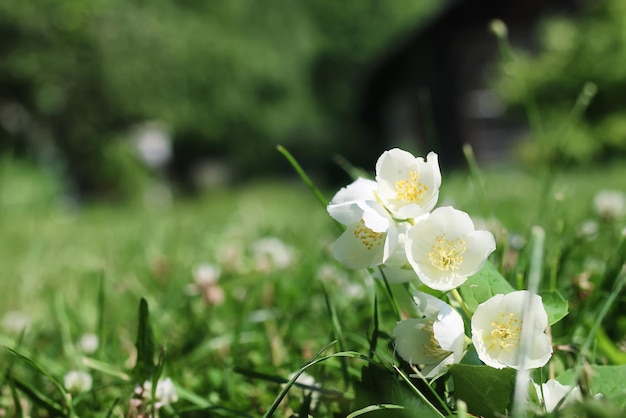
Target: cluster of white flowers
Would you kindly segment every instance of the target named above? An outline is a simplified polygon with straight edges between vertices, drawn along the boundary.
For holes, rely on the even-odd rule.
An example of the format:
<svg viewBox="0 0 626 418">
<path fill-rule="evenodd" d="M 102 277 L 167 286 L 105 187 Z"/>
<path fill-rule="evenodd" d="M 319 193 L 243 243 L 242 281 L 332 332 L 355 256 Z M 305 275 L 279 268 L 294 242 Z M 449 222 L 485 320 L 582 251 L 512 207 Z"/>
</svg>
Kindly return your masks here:
<svg viewBox="0 0 626 418">
<path fill-rule="evenodd" d="M 349 268 L 356 269 L 383 266 L 383 272 L 388 279 L 395 282 L 407 280 L 416 276 L 430 288 L 444 291 L 456 288 L 481 268 L 490 253 L 495 250 L 495 240 L 489 231 L 476 231 L 468 214 L 450 207 L 441 207 L 433 210 L 438 200 L 441 178 L 437 154 L 430 152 L 426 160 L 399 149 L 393 149 L 383 153 L 376 165 L 376 181 L 360 178 L 338 192 L 333 198 L 327 208 L 330 215 L 337 221 L 346 226 L 346 230 L 334 244 L 334 257 Z M 416 274 L 407 275 L 405 269 L 409 264 Z"/>
<path fill-rule="evenodd" d="M 347 228 L 334 244 L 333 252 L 336 259 L 349 268 L 356 269 L 378 267 L 373 276 L 383 276 L 389 282 L 420 282 L 433 290 L 445 292 L 454 290 L 482 268 L 488 257 L 496 248 L 494 236 L 487 230 L 477 230 L 468 214 L 449 206 L 436 208 L 441 180 L 437 154 L 432 152 L 424 159 L 397 148 L 384 152 L 377 161 L 375 180 L 360 178 L 337 192 L 327 207 L 330 216 Z M 480 358 L 485 364 L 497 368 L 509 367 L 524 369 L 540 367 L 546 364 L 552 353 L 550 341 L 544 332 L 548 324 L 547 315 L 540 297 L 527 291 L 517 291 L 506 295 L 498 294 L 478 306 L 471 319 L 472 341 Z M 416 292 L 413 297 L 420 317 L 399 321 L 393 332 L 397 353 L 407 362 L 420 367 L 421 374 L 427 378 L 435 378 L 446 372 L 446 366 L 460 362 L 465 353 L 466 343 L 463 319 L 453 306 L 427 293 Z M 521 350 L 522 322 L 531 344 L 524 344 L 525 350 Z M 529 306 L 531 313 L 525 311 Z"/>
</svg>

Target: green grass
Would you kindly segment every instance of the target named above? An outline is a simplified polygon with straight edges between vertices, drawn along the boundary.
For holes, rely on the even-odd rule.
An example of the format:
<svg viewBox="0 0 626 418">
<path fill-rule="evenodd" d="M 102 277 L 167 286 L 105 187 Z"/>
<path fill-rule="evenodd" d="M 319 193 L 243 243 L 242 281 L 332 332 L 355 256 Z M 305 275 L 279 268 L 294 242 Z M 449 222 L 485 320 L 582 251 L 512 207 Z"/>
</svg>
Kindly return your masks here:
<svg viewBox="0 0 626 418">
<path fill-rule="evenodd" d="M 86 332 L 100 334 L 100 350 L 89 356 L 105 364 L 92 372 L 95 390 L 73 400 L 77 415 L 120 416 L 132 396 L 133 384 L 113 374 L 115 370 L 129 374 L 134 364 L 139 300 L 146 297 L 157 347 L 166 346 L 164 375 L 173 378 L 182 399 L 164 413 L 169 416 L 206 416 L 208 406 L 219 416 L 257 416 L 267 411 L 281 390 L 280 379 L 299 369 L 330 341 L 341 340 L 326 351 L 354 350 L 367 355 L 373 326 L 374 296 L 377 292 L 381 331 L 390 332 L 396 319 L 382 292 L 361 272 L 346 272 L 334 262 L 329 248 L 339 231 L 306 186 L 298 181 L 257 183 L 211 191 L 194 200 L 176 200 L 170 207 L 149 208 L 139 202 L 122 206 L 100 205 L 69 209 L 57 201 L 56 187 L 43 174 L 3 161 L 0 196 L 0 317 L 11 310 L 25 312 L 32 323 L 23 335 L 0 328 L 0 341 L 39 363 L 53 378 L 61 380 L 70 369 L 86 369 L 75 342 Z M 488 209 L 511 234 L 527 237 L 534 223 L 547 230 L 545 281 L 554 273 L 560 287 L 574 303 L 581 303 L 571 286 L 574 275 L 583 273 L 591 258 L 604 262 L 604 270 L 595 277 L 598 292 L 611 289 L 602 284 L 614 253 L 610 240 L 618 240 L 620 224 L 602 224 L 598 242 L 576 242 L 580 222 L 594 218 L 591 199 L 598 190 L 610 187 L 625 192 L 626 166 L 616 165 L 558 175 L 548 195 L 541 195 L 541 179 L 532 173 L 511 170 L 483 172 Z M 330 392 L 324 394 L 319 416 L 330 416 L 332 412 L 348 413 L 354 393 L 353 385 L 366 363 L 358 359 L 329 359 L 307 370 Z M 488 217 L 472 181 L 466 173 L 445 174 L 439 204 L 451 203 L 475 217 Z M 186 289 L 193 280 L 193 269 L 201 263 L 219 264 L 221 259 L 223 272 L 219 282 L 225 293 L 225 303 L 213 307 L 205 303 L 200 295 L 190 296 Z M 294 263 L 284 269 L 257 271 L 250 246 L 261 237 L 278 237 L 294 250 Z M 59 402 L 61 397 L 23 361 L 18 361 L 5 349 L 1 349 L 0 364 L 12 365 L 12 372 Z M 497 265 L 506 265 L 505 257 L 516 256 L 518 263 L 504 275 L 514 284 L 523 279 L 529 259 L 526 248 L 508 254 L 505 236 L 492 260 Z M 302 391 L 293 389 L 279 408 L 280 417 L 301 404 Z M 13 412 L 13 402 L 8 382 L 0 377 L 0 407 Z M 575 313 L 566 326 L 583 336 L 590 325 Z M 317 270 L 324 264 L 338 269 L 320 283 Z M 239 266 L 222 261 L 226 249 L 237 255 Z M 600 349 L 597 359 L 610 363 L 619 357 L 608 358 Z M 572 359 L 565 355 L 557 357 L 563 369 Z M 565 345 L 568 329 L 555 328 Z M 567 248 L 569 258 L 552 265 Z M 615 315 L 610 322 L 619 325 L 626 320 Z M 390 340 L 381 334 L 381 348 Z M 618 341 L 621 335 L 610 333 L 609 338 Z M 362 290 L 362 295 L 350 296 L 353 290 Z M 381 359 L 392 354 L 381 349 Z"/>
</svg>

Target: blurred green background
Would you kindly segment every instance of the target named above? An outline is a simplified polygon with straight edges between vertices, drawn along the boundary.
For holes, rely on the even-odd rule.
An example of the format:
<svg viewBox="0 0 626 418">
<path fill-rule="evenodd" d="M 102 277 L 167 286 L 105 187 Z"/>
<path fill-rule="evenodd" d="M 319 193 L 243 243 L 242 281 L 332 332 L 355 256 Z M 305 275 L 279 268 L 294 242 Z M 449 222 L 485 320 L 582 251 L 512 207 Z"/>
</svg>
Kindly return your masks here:
<svg viewBox="0 0 626 418">
<path fill-rule="evenodd" d="M 185 0 L 76 2 L 72 0 L 28 2 L 11 0 L 0 3 L 0 154 L 40 164 L 61 181 L 63 193 L 71 197 L 125 198 L 134 195 L 157 177 L 188 188 L 292 172 L 274 146 L 284 144 L 313 175 L 323 173 L 322 180 L 341 173 L 332 158 L 340 154 L 359 166 L 370 167 L 382 150 L 391 146 L 365 127 L 358 115 L 365 84 L 380 63 L 425 25 L 445 14 L 446 8 L 467 2 L 361 0 L 352 2 L 267 0 L 259 3 L 242 0 L 195 2 Z M 504 101 L 508 116 L 526 122 L 529 105 L 542 121 L 542 126 L 524 134 L 537 140 L 523 141 L 514 148 L 519 161 L 532 166 L 537 163 L 587 164 L 626 154 L 626 128 L 622 99 L 626 87 L 625 38 L 626 5 L 618 0 L 579 1 L 577 13 L 541 20 L 537 27 L 537 46 L 532 54 L 515 48 L 510 59 L 490 66 L 490 87 Z M 571 111 L 584 85 L 591 80 L 599 91 L 585 112 Z"/>
<path fill-rule="evenodd" d="M 101 1 L 77 2 L 72 0 L 31 2 L 7 0 L 0 5 L 0 110 L 3 116 L 0 131 L 0 151 L 45 162 L 59 174 L 71 179 L 78 194 L 119 197 L 132 193 L 148 173 L 139 165 L 130 140 L 136 130 L 154 123 L 173 140 L 171 170 L 182 182 L 189 180 L 191 167 L 202 157 L 227 166 L 237 178 L 270 174 L 288 169 L 274 147 L 280 143 L 297 153 L 305 165 L 329 163 L 337 152 L 353 155 L 372 152 L 361 147 L 354 114 L 360 80 L 371 62 L 396 39 L 416 25 L 436 5 L 436 1 L 387 1 L 371 0 L 354 2 L 269 0 L 261 2 L 241 1 Z"/>
</svg>

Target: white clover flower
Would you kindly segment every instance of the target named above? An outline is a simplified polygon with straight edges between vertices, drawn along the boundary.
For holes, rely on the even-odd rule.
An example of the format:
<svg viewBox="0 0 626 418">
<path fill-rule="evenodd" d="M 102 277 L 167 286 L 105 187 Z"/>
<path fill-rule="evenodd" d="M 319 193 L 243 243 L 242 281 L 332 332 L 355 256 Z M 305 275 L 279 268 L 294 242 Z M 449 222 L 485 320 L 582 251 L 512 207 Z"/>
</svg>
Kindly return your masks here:
<svg viewBox="0 0 626 418">
<path fill-rule="evenodd" d="M 314 388 L 321 388 L 321 384 L 317 383 L 314 377 L 310 375 L 303 371 L 298 377 L 294 383 Z M 320 393 L 319 391 L 303 388 L 302 389 L 303 393 L 305 397 L 310 396 L 311 400 L 309 405 L 311 410 L 315 409 L 320 399 Z M 296 372 L 289 374 L 288 379 L 291 380 L 296 373 Z M 285 384 L 281 385 L 284 386 Z"/>
<path fill-rule="evenodd" d="M 626 196 L 623 192 L 616 190 L 600 190 L 594 197 L 593 202 L 596 213 L 602 218 L 609 221 L 615 219 L 620 218 L 626 214 Z"/>
<path fill-rule="evenodd" d="M 140 157 L 149 167 L 156 168 L 162 168 L 168 163 L 172 156 L 172 142 L 170 136 L 164 128 L 159 123 L 149 122 L 136 129 L 133 140 L 137 152 Z"/>
<path fill-rule="evenodd" d="M 82 371 L 73 370 L 67 373 L 64 377 L 64 386 L 68 392 L 75 394 L 86 392 L 91 390 L 93 381 L 90 374 Z"/>
<path fill-rule="evenodd" d="M 406 246 L 406 257 L 422 282 L 427 286 L 433 289 L 446 291 L 456 288 L 465 282 L 467 278 L 481 269 L 490 253 L 495 250 L 495 239 L 489 231 L 474 230 L 474 225 L 468 214 L 450 207 L 441 207 L 436 209 L 429 215 L 424 216 L 418 219 L 413 227 L 407 231 Z"/>
<path fill-rule="evenodd" d="M 31 320 L 29 316 L 25 313 L 21 311 L 17 311 L 9 311 L 5 313 L 2 319 L 2 328 L 9 332 L 15 333 L 19 333 L 25 330 L 30 326 Z"/>
<path fill-rule="evenodd" d="M 556 407 L 563 398 L 566 398 L 561 404 L 562 407 L 566 405 L 582 399 L 582 395 L 579 386 L 574 387 L 562 384 L 556 380 L 550 379 L 545 383 L 540 385 L 535 383 L 533 383 L 539 400 L 545 408 L 546 412 L 550 413 L 554 411 Z"/>
<path fill-rule="evenodd" d="M 593 220 L 585 220 L 579 227 L 578 231 L 578 235 L 585 238 L 591 238 L 595 235 L 597 234 L 599 227 L 597 222 Z"/>
<path fill-rule="evenodd" d="M 256 265 L 257 271 L 271 271 L 273 268 L 278 269 L 284 269 L 288 267 L 292 264 L 294 256 L 291 248 L 281 240 L 275 237 L 265 237 L 254 242 L 251 247 L 252 252 Z"/>
<path fill-rule="evenodd" d="M 374 191 L 376 183 L 370 180 L 359 178 L 355 182 L 340 190 L 331 201 L 327 208 L 328 213 L 337 221 L 346 226 L 346 230 L 336 241 L 333 248 L 333 254 L 336 259 L 347 267 L 353 269 L 359 269 L 377 266 L 385 262 L 395 250 L 397 244 L 398 234 L 394 220 L 390 215 L 374 198 Z"/>
<path fill-rule="evenodd" d="M 207 263 L 203 263 L 194 268 L 193 273 L 193 277 L 195 284 L 202 287 L 215 284 L 217 283 L 221 274 L 220 268 L 212 264 Z"/>
<path fill-rule="evenodd" d="M 94 353 L 98 349 L 99 343 L 99 339 L 97 335 L 92 333 L 86 333 L 81 336 L 78 342 L 78 346 L 83 353 L 90 354 Z"/>
<path fill-rule="evenodd" d="M 219 305 L 224 302 L 225 298 L 224 291 L 218 282 L 221 274 L 220 268 L 214 265 L 206 263 L 204 263 L 197 266 L 193 271 L 194 282 L 187 285 L 186 288 L 186 294 L 191 296 L 198 295 L 202 295 L 205 301 L 209 305 Z"/>
<path fill-rule="evenodd" d="M 464 324 L 461 316 L 449 305 L 435 297 L 421 292 L 416 292 L 414 298 L 418 310 L 424 317 L 399 321 L 393 331 L 396 350 L 400 356 L 409 363 L 422 367 L 421 372 L 426 378 L 436 378 L 445 372 L 448 365 L 460 362 L 464 354 L 465 344 Z"/>
<path fill-rule="evenodd" d="M 158 409 L 165 405 L 169 405 L 178 401 L 178 397 L 175 386 L 170 378 L 167 378 L 158 380 L 154 399 L 156 408 Z M 152 386 L 152 381 L 146 381 L 143 385 L 142 397 L 147 401 L 151 400 Z"/>
<path fill-rule="evenodd" d="M 411 153 L 396 148 L 384 152 L 379 158 L 376 165 L 376 178 L 378 189 L 378 195 L 387 209 L 396 217 L 402 219 L 413 218 L 429 212 L 436 205 L 441 183 L 441 175 L 438 163 L 438 156 L 433 152 L 429 153 L 426 161 L 421 157 L 416 158 Z"/>
<path fill-rule="evenodd" d="M 318 268 L 315 274 L 315 278 L 323 282 L 331 282 L 341 284 L 350 280 L 345 270 L 333 264 L 327 263 L 322 263 Z"/>
<path fill-rule="evenodd" d="M 551 357 L 552 349 L 549 338 L 544 332 L 548 324 L 548 318 L 541 297 L 525 290 L 509 293 L 505 295 L 499 294 L 495 295 L 478 306 L 471 320 L 472 340 L 480 359 L 489 366 L 500 369 L 506 367 L 530 369 L 544 366 Z M 525 342 L 524 358 L 520 356 L 522 326 L 530 327 L 529 340 Z M 530 298 L 530 310 L 525 315 L 531 321 L 523 324 L 526 298 Z"/>
</svg>

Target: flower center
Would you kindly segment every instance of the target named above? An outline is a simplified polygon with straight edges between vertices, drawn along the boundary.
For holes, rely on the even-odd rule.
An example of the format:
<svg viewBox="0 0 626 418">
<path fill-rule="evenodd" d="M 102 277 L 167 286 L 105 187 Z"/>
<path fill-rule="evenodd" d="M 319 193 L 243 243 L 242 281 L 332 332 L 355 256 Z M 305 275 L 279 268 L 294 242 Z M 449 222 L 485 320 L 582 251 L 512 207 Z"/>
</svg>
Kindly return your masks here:
<svg viewBox="0 0 626 418">
<path fill-rule="evenodd" d="M 427 186 L 419 181 L 419 173 L 415 171 L 410 171 L 408 179 L 400 180 L 395 181 L 396 193 L 398 199 L 405 203 L 416 203 L 420 202 L 423 196 L 428 190 Z"/>
<path fill-rule="evenodd" d="M 441 271 L 447 270 L 453 272 L 457 271 L 463 262 L 463 255 L 466 250 L 465 242 L 461 239 L 451 240 L 446 239 L 446 235 L 443 234 L 436 237 L 434 242 L 428 255 L 431 263 L 435 268 Z"/>
<path fill-rule="evenodd" d="M 517 347 L 520 339 L 521 322 L 516 314 L 512 313 L 501 313 L 499 319 L 489 324 L 492 328 L 490 335 L 494 338 L 489 348 L 493 348 L 494 345 L 499 345 L 501 349 L 508 351 L 512 348 Z"/>
<path fill-rule="evenodd" d="M 424 343 L 421 344 L 422 349 L 425 354 L 434 358 L 437 360 L 441 360 L 449 355 L 451 352 L 442 349 L 439 343 L 436 339 L 434 335 L 433 325 L 433 321 L 429 321 L 427 325 L 423 327 L 423 331 L 429 332 L 430 338 L 428 344 Z"/>
<path fill-rule="evenodd" d="M 362 218 L 359 223 L 355 228 L 353 232 L 355 238 L 359 239 L 364 246 L 369 250 L 371 250 L 376 246 L 380 246 L 384 241 L 386 237 L 386 233 L 382 232 L 376 232 L 366 226 Z"/>
</svg>

